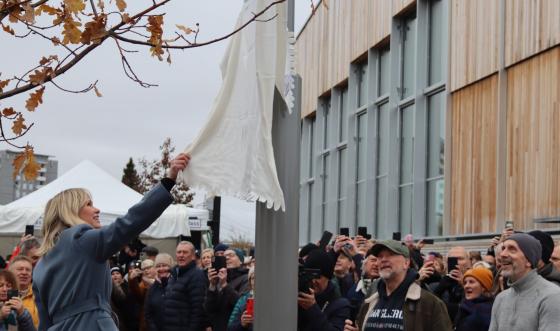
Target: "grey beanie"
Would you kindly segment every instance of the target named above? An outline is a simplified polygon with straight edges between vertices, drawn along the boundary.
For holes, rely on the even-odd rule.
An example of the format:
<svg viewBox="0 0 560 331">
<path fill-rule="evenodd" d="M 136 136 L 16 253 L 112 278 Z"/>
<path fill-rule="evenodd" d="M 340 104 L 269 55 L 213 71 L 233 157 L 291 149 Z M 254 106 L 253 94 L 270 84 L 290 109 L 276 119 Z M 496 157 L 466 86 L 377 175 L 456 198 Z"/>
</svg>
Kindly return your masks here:
<svg viewBox="0 0 560 331">
<path fill-rule="evenodd" d="M 531 264 L 532 268 L 536 268 L 538 262 L 541 258 L 542 252 L 542 248 L 541 244 L 537 239 L 530 235 L 525 233 L 516 233 L 507 238 L 507 240 L 512 240 L 516 242 L 527 259 Z"/>
</svg>

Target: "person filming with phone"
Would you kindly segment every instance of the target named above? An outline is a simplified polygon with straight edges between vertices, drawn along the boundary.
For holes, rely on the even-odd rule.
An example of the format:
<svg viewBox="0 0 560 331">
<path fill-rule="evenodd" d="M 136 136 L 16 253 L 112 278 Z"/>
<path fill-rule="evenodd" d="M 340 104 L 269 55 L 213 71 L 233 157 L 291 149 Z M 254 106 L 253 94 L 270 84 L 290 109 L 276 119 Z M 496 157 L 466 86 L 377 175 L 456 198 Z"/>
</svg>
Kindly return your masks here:
<svg viewBox="0 0 560 331">
<path fill-rule="evenodd" d="M 250 268 L 248 273 L 249 283 L 249 291 L 241 295 L 234 307 L 234 308 L 229 319 L 227 331 L 249 331 L 253 330 L 254 316 L 254 300 L 255 278 L 255 271 L 254 267 Z"/>
<path fill-rule="evenodd" d="M 16 277 L 11 271 L 5 269 L 0 271 L 0 331 L 12 330 L 12 327 L 16 327 L 18 331 L 36 331 L 31 315 L 24 306 L 22 300 L 19 296 L 18 285 Z"/>
</svg>

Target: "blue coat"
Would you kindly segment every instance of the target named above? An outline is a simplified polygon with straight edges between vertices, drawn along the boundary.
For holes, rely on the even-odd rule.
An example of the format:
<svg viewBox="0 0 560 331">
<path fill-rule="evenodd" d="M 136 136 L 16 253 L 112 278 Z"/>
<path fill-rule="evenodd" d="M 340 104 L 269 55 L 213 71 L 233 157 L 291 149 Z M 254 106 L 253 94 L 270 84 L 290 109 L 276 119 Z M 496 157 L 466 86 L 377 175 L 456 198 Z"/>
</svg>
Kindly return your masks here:
<svg viewBox="0 0 560 331">
<path fill-rule="evenodd" d="M 37 264 L 33 273 L 33 287 L 40 318 L 39 330 L 58 331 L 56 330 L 105 331 L 119 331 L 111 316 L 111 309 L 109 305 L 112 283 L 107 259 L 153 223 L 171 203 L 173 199 L 170 193 L 161 183 L 146 194 L 142 201 L 130 208 L 126 215 L 119 218 L 112 224 L 95 230 L 88 224 L 77 225 L 62 231 L 56 244 Z"/>
</svg>

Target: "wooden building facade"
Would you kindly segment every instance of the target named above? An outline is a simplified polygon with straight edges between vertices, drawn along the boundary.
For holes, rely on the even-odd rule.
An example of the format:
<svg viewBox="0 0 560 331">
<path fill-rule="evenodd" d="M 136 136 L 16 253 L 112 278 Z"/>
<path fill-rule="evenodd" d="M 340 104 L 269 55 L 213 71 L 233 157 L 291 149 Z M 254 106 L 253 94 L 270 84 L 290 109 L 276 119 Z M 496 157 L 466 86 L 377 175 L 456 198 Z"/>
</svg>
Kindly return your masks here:
<svg viewBox="0 0 560 331">
<path fill-rule="evenodd" d="M 327 6 L 319 5 L 297 38 L 297 71 L 302 80 L 301 100 L 302 124 L 300 207 L 300 243 L 318 240 L 323 230 L 338 232 L 339 227 L 349 227 L 354 235 L 358 226 L 367 226 L 370 233 L 379 238 L 390 238 L 392 231 L 431 237 L 500 232 L 506 220 L 512 220 L 517 229 L 543 228 L 535 220 L 560 217 L 560 34 L 560 0 L 328 0 Z"/>
</svg>

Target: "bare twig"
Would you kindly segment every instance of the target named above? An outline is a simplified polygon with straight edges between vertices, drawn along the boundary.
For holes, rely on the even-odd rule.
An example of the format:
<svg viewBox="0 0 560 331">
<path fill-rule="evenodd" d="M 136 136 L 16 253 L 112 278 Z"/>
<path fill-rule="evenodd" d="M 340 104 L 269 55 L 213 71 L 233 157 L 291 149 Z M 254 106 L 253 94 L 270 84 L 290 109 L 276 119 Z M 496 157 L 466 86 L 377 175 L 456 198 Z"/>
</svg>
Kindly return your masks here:
<svg viewBox="0 0 560 331">
<path fill-rule="evenodd" d="M 54 79 L 50 81 L 54 86 L 61 90 L 65 92 L 77 94 L 89 92 L 91 90 L 95 87 L 98 81 L 97 80 L 86 88 L 81 90 L 69 90 L 62 87 L 57 84 Z"/>
</svg>

